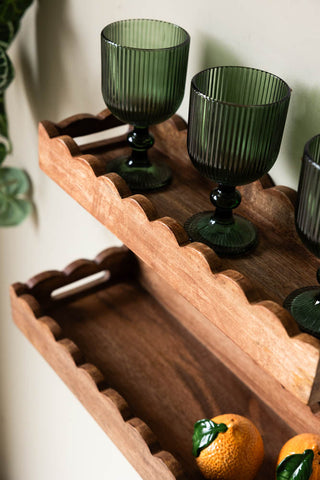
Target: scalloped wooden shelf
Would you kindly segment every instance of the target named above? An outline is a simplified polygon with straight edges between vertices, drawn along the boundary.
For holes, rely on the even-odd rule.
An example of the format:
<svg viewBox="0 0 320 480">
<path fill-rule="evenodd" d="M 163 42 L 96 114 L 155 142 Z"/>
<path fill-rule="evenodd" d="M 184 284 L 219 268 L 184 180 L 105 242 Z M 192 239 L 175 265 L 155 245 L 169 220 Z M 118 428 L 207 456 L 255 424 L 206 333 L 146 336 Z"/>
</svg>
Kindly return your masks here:
<svg viewBox="0 0 320 480">
<path fill-rule="evenodd" d="M 318 433 L 320 428 L 320 341 L 300 331 L 290 314 L 281 306 L 286 295 L 296 288 L 313 283 L 318 261 L 301 245 L 294 228 L 294 208 L 295 192 L 285 187 L 273 187 L 269 177 L 241 188 L 243 199 L 238 212 L 251 219 L 259 228 L 259 245 L 250 255 L 234 259 L 219 258 L 207 245 L 190 242 L 182 225 L 191 214 L 210 208 L 209 197 L 212 185 L 193 168 L 186 152 L 186 124 L 177 116 L 152 129 L 156 142 L 150 154 L 169 163 L 174 173 L 173 183 L 166 189 L 152 193 L 132 195 L 126 183 L 116 174 L 105 174 L 108 160 L 127 151 L 125 135 L 115 136 L 113 128 L 122 125 L 106 110 L 97 116 L 77 115 L 56 124 L 46 121 L 39 126 L 40 167 L 56 182 L 129 247 L 105 250 L 94 261 L 78 260 L 61 271 L 44 272 L 24 283 L 13 284 L 11 291 L 13 317 L 17 325 L 47 360 L 145 480 L 201 480 L 190 451 L 193 424 L 196 420 L 229 411 L 250 417 L 263 434 L 266 452 L 264 464 L 257 478 L 262 480 L 274 475 L 274 463 L 281 446 L 290 436 L 307 431 Z M 80 145 L 77 138 L 103 131 L 106 139 Z M 78 280 L 85 281 L 81 288 L 74 285 Z M 92 280 L 91 276 L 98 273 L 103 275 Z"/>
<path fill-rule="evenodd" d="M 71 264 L 63 272 L 51 271 L 40 274 L 26 282 L 13 285 L 11 290 L 12 306 L 15 322 L 56 371 L 145 480 L 200 480 L 191 451 L 191 440 L 194 421 L 227 411 L 243 414 L 252 419 L 263 435 L 265 446 L 265 460 L 257 479 L 267 479 L 273 477 L 274 461 L 283 443 L 298 430 L 289 426 L 217 358 L 204 343 L 200 342 L 173 313 L 172 308 L 178 308 L 178 313 L 185 311 L 184 319 L 200 318 L 201 314 L 187 304 L 183 298 L 168 286 L 160 289 L 166 296 L 166 307 L 142 286 L 145 281 L 156 288 L 156 282 L 164 283 L 128 250 L 124 247 L 109 249 L 99 255 L 94 261 L 80 260 Z M 101 278 L 91 281 L 90 276 L 99 272 L 103 273 Z M 74 288 L 72 283 L 86 279 L 81 287 Z M 69 291 L 58 294 L 58 289 L 67 286 Z"/>
<path fill-rule="evenodd" d="M 186 124 L 177 116 L 152 128 L 156 141 L 150 156 L 160 157 L 171 166 L 175 177 L 169 188 L 153 193 L 132 195 L 126 183 L 115 173 L 106 174 L 106 164 L 110 159 L 127 151 L 125 135 L 79 146 L 74 138 L 118 127 L 120 123 L 106 110 L 97 116 L 87 115 L 76 115 L 56 124 L 46 121 L 40 124 L 39 131 L 40 166 L 50 177 L 112 232 L 154 271 L 178 292 L 221 332 L 234 342 L 236 348 L 247 356 L 265 372 L 303 403 L 311 405 L 316 409 L 320 398 L 320 342 L 307 334 L 301 333 L 291 316 L 281 305 L 287 294 L 296 288 L 315 283 L 316 260 L 302 245 L 295 232 L 293 202 L 296 193 L 285 187 L 271 187 L 268 178 L 241 188 L 243 199 L 238 211 L 253 221 L 259 227 L 259 245 L 250 255 L 234 259 L 219 258 L 211 248 L 199 243 L 191 243 L 182 225 L 189 216 L 197 212 L 210 209 L 209 194 L 213 185 L 198 174 L 191 164 L 186 149 Z M 245 380 L 252 389 L 260 389 L 250 377 Z M 268 403 L 268 384 L 260 393 Z M 201 327 L 195 324 L 192 331 L 196 336 Z M 246 360 L 242 360 L 244 372 Z"/>
</svg>

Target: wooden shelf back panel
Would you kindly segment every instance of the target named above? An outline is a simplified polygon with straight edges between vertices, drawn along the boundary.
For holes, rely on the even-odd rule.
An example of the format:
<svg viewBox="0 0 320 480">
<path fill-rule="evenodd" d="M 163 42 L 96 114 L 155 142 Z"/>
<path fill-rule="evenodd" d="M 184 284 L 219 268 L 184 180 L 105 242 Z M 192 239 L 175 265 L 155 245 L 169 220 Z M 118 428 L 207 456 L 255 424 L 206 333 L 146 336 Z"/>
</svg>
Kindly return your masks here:
<svg viewBox="0 0 320 480">
<path fill-rule="evenodd" d="M 140 259 L 139 264 L 139 280 L 145 289 L 175 317 L 179 318 L 179 322 L 188 330 L 230 370 L 244 383 L 278 415 L 284 420 L 286 424 L 299 433 L 309 432 L 318 433 L 320 429 L 320 405 L 316 404 L 311 408 L 301 402 L 298 398 L 282 387 L 276 379 L 264 370 L 258 368 L 254 360 L 234 343 L 230 338 L 225 335 L 211 322 L 194 307 L 181 295 L 174 290 L 158 275 Z"/>
<path fill-rule="evenodd" d="M 209 195 L 212 185 L 193 168 L 187 154 L 186 145 L 186 126 L 178 116 L 152 128 L 156 141 L 150 154 L 169 163 L 174 172 L 173 182 L 169 188 L 154 193 L 132 195 L 126 183 L 115 173 L 106 174 L 106 164 L 110 159 L 127 151 L 124 136 L 79 146 L 70 135 L 75 137 L 96 131 L 107 130 L 119 125 L 107 109 L 96 117 L 89 115 L 74 116 L 58 124 L 46 121 L 40 124 L 39 131 L 40 166 L 48 175 L 113 233 L 234 342 L 261 367 L 304 403 L 314 404 L 320 401 L 320 342 L 309 335 L 301 334 L 290 314 L 281 307 L 282 303 L 287 294 L 296 288 L 314 283 L 317 260 L 301 245 L 294 228 L 293 191 L 284 187 L 263 188 L 271 186 L 267 179 L 240 188 L 244 198 L 238 210 L 253 221 L 259 228 L 259 246 L 249 255 L 235 259 L 219 258 L 211 248 L 199 243 L 190 243 L 182 225 L 189 216 L 199 211 L 210 209 Z"/>
<path fill-rule="evenodd" d="M 132 255 L 124 249 L 114 249 L 103 253 L 94 262 L 77 261 L 62 272 L 48 272 L 35 277 L 25 284 L 16 284 L 12 289 L 12 307 L 15 322 L 61 377 L 129 460 L 144 479 L 187 479 L 200 480 L 191 451 L 192 426 L 196 420 L 227 412 L 242 414 L 252 419 L 263 435 L 266 453 L 263 467 L 257 479 L 268 479 L 274 474 L 274 463 L 281 446 L 296 431 L 288 426 L 235 375 L 202 343 L 141 286 L 138 280 L 138 267 Z M 94 286 L 89 282 L 88 286 L 53 299 L 49 292 L 71 283 L 71 279 L 78 279 L 104 269 L 111 271 L 109 280 L 104 280 Z"/>
</svg>

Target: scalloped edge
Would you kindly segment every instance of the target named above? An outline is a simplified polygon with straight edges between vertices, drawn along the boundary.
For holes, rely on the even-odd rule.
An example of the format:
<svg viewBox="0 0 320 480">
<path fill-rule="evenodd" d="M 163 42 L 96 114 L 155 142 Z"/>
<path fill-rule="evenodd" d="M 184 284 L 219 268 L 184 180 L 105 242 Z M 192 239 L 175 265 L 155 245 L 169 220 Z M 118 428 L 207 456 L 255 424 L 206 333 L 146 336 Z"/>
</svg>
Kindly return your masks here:
<svg viewBox="0 0 320 480">
<path fill-rule="evenodd" d="M 167 282 L 188 300 L 212 322 L 212 310 L 218 307 L 224 309 L 226 314 L 230 314 L 228 305 L 232 296 L 232 310 L 233 317 L 239 316 L 232 328 L 237 327 L 235 331 L 230 332 L 230 325 L 226 325 L 225 316 L 219 320 L 215 318 L 214 322 L 222 332 L 228 336 L 270 374 L 276 377 L 279 382 L 304 403 L 314 403 L 320 400 L 320 387 L 315 380 L 318 375 L 320 359 L 320 342 L 309 336 L 300 335 L 291 316 L 282 306 L 258 297 L 251 281 L 236 271 L 220 271 L 221 261 L 214 251 L 205 245 L 196 242 L 190 243 L 183 227 L 174 219 L 170 217 L 158 218 L 156 209 L 150 200 L 142 195 L 131 195 L 129 187 L 117 174 L 108 174 L 97 177 L 96 158 L 91 155 L 80 155 L 72 138 L 65 135 L 51 138 L 55 125 L 47 122 L 39 126 L 40 167 L 57 183 L 150 266 L 156 270 Z M 252 196 L 267 195 L 279 212 L 288 214 L 288 205 L 292 211 L 292 200 L 285 189 L 278 187 L 264 189 L 260 183 L 256 182 L 255 186 L 250 185 L 243 188 Z M 158 127 L 161 135 L 167 127 L 171 130 L 168 148 L 186 139 L 180 118 L 175 116 Z M 63 170 L 77 172 L 76 189 L 66 179 Z M 168 269 L 167 253 L 168 249 L 176 259 L 174 268 Z M 279 348 L 287 352 L 288 362 L 283 363 L 283 357 L 279 358 Z M 106 109 L 103 119 L 113 117 Z M 196 277 L 201 278 L 201 286 L 193 281 Z M 146 250 L 145 241 L 147 237 L 150 248 Z M 245 306 L 245 314 L 237 306 Z M 85 179 L 85 188 L 81 186 L 81 180 Z M 218 295 L 220 300 L 217 304 L 214 299 Z M 194 289 L 198 294 L 195 301 Z M 242 322 L 247 326 L 244 332 Z M 63 166 L 58 165 L 63 158 Z M 127 226 L 130 220 L 130 232 Z"/>
<path fill-rule="evenodd" d="M 62 336 L 62 329 L 52 317 L 41 315 L 41 306 L 38 301 L 30 292 L 44 281 L 48 281 L 51 272 L 45 272 L 34 277 L 25 284 L 12 284 L 10 291 L 13 316 L 16 324 L 42 355 L 55 370 L 70 389 L 89 411 L 97 422 L 115 444 L 121 449 L 123 454 L 143 478 L 154 480 L 185 480 L 186 476 L 179 461 L 169 452 L 161 449 L 157 439 L 148 425 L 139 418 L 132 415 L 128 403 L 116 390 L 109 388 L 107 380 L 99 369 L 94 364 L 85 362 L 84 356 L 77 345 L 71 339 Z M 63 279 L 67 285 L 71 278 L 78 275 L 81 269 L 89 264 L 94 264 L 99 268 L 118 260 L 119 254 L 126 253 L 124 248 L 116 247 L 105 251 L 98 255 L 93 261 L 81 260 L 69 265 L 62 271 L 52 271 L 53 278 Z M 125 446 L 117 440 L 125 438 Z M 94 408 L 89 407 L 94 403 Z"/>
</svg>

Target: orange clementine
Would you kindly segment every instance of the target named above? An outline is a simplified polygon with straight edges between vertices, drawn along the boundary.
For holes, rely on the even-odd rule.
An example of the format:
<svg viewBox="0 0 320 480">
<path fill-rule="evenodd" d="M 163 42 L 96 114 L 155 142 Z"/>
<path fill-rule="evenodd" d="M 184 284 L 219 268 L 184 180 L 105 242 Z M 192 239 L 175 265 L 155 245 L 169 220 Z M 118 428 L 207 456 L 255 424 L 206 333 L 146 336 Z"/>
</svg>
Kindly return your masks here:
<svg viewBox="0 0 320 480">
<path fill-rule="evenodd" d="M 314 454 L 312 465 L 312 473 L 308 480 L 320 480 L 320 435 L 316 434 L 308 433 L 304 433 L 295 436 L 288 440 L 284 445 L 281 450 L 277 462 L 277 466 L 283 460 L 290 455 L 297 454 L 301 454 L 308 449 L 313 450 Z"/>
<path fill-rule="evenodd" d="M 253 480 L 257 473 L 262 463 L 264 455 L 264 449 L 262 437 L 253 423 L 248 419 L 242 416 L 235 414 L 224 414 L 213 418 L 211 421 L 217 424 L 224 424 L 227 428 L 226 432 L 221 431 L 211 443 L 201 450 L 196 459 L 197 464 L 202 474 L 206 479 L 213 480 Z"/>
</svg>

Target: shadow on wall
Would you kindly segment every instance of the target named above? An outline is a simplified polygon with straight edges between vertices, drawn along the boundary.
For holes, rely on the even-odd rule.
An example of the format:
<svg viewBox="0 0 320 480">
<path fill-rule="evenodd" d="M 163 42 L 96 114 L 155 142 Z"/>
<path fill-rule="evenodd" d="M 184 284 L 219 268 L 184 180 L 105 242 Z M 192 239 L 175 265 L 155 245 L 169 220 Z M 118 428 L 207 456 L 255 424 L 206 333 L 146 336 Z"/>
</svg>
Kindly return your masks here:
<svg viewBox="0 0 320 480">
<path fill-rule="evenodd" d="M 289 111 L 290 121 L 290 129 L 288 129 L 287 158 L 287 168 L 293 169 L 296 176 L 298 178 L 300 169 L 304 146 L 307 141 L 315 135 L 320 133 L 320 88 L 310 88 L 302 84 L 298 84 L 293 87 L 293 103 Z"/>
<path fill-rule="evenodd" d="M 71 88 L 63 88 L 70 83 L 69 65 L 67 61 L 67 52 L 72 51 L 75 47 L 76 39 L 72 29 L 72 24 L 69 20 L 66 11 L 67 4 L 66 0 L 38 0 L 36 24 L 36 58 L 34 62 L 29 57 L 29 53 L 26 47 L 22 44 L 19 52 L 25 89 L 36 123 L 41 119 L 48 118 L 59 121 L 65 100 L 72 95 Z"/>
<path fill-rule="evenodd" d="M 199 71 L 210 67 L 217 66 L 236 66 L 244 64 L 243 60 L 237 55 L 228 47 L 219 40 L 208 35 L 203 34 L 199 34 L 199 51 L 200 55 Z"/>
</svg>

